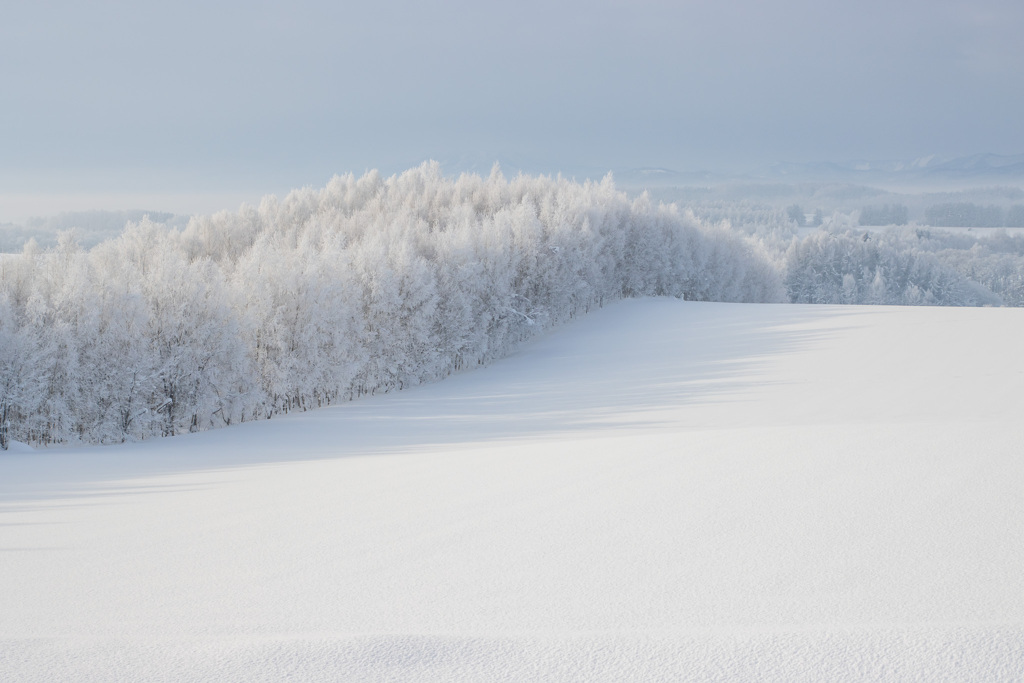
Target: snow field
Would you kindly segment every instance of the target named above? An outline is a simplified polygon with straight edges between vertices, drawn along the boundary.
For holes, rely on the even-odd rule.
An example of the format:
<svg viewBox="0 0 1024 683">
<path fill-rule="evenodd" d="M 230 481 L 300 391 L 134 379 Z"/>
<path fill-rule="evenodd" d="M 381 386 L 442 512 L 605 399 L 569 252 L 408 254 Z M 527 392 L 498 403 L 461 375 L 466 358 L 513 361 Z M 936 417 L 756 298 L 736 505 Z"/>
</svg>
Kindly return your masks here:
<svg viewBox="0 0 1024 683">
<path fill-rule="evenodd" d="M 0 463 L 0 678 L 31 681 L 92 680 L 557 680 L 1017 680 L 1024 669 L 1024 477 L 1022 403 L 1024 313 L 1014 309 L 979 309 L 703 304 L 665 298 L 619 302 L 538 339 L 509 358 L 433 385 L 279 419 L 129 446 L 4 453 Z"/>
</svg>

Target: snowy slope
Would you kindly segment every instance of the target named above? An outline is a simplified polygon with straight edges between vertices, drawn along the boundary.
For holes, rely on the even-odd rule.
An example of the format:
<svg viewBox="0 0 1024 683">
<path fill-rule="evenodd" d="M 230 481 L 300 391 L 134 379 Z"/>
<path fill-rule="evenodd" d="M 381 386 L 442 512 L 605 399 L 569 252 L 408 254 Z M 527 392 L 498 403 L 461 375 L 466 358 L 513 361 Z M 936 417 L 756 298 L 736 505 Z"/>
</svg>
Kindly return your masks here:
<svg viewBox="0 0 1024 683">
<path fill-rule="evenodd" d="M 0 454 L 0 680 L 335 681 L 1018 680 L 1024 670 L 1024 363 L 1024 310 L 707 304 L 650 299 L 618 303 L 543 337 L 511 358 L 430 386 L 276 420 L 131 446 Z"/>
</svg>

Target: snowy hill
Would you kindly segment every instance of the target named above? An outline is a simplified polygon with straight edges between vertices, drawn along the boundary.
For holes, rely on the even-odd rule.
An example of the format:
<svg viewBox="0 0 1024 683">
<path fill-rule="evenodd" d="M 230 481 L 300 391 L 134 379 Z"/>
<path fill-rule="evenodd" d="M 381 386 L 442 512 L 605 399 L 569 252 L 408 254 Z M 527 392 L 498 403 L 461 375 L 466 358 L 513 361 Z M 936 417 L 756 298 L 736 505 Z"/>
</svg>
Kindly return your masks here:
<svg viewBox="0 0 1024 683">
<path fill-rule="evenodd" d="M 315 411 L 132 446 L 0 453 L 0 679 L 25 681 L 146 680 L 153 681 L 335 681 L 1014 680 L 1024 668 L 1024 507 L 1022 310 L 719 304 L 647 299 L 618 302 L 537 339 L 509 358 L 435 384 Z"/>
</svg>

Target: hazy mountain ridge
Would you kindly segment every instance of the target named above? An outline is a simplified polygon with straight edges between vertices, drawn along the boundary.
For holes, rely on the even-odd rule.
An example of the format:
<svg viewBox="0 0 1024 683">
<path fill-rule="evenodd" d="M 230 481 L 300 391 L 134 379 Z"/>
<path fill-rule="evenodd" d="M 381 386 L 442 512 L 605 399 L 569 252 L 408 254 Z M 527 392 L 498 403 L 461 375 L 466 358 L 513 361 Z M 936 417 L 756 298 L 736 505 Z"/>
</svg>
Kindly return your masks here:
<svg viewBox="0 0 1024 683">
<path fill-rule="evenodd" d="M 779 162 L 759 171 L 758 176 L 769 177 L 858 180 L 862 182 L 903 182 L 922 183 L 955 181 L 1024 180 L 1024 155 L 1003 155 L 988 153 L 979 153 L 950 159 L 939 159 L 933 156 L 910 160 L 854 160 L 843 162 L 815 162 L 807 163 Z"/>
<path fill-rule="evenodd" d="M 657 187 L 755 182 L 818 183 L 852 183 L 856 184 L 934 186 L 938 189 L 948 189 L 948 183 L 1024 182 L 1024 154 L 1008 155 L 979 153 L 955 158 L 940 158 L 934 155 L 911 159 L 826 161 L 800 162 L 778 161 L 745 171 L 679 170 L 663 167 L 616 168 L 611 171 L 618 185 L 624 187 Z"/>
<path fill-rule="evenodd" d="M 803 162 L 777 161 L 747 169 L 675 168 L 657 165 L 641 166 L 573 166 L 553 168 L 535 159 L 480 155 L 467 155 L 441 160 L 441 165 L 447 173 L 487 173 L 496 163 L 505 174 L 513 176 L 519 173 L 557 175 L 581 180 L 587 178 L 597 180 L 611 173 L 620 188 L 661 187 L 772 181 L 817 183 L 902 184 L 916 184 L 987 181 L 1006 182 L 1024 182 L 1024 154 L 976 153 L 964 156 L 943 158 L 933 154 L 913 159 L 859 159 Z"/>
</svg>

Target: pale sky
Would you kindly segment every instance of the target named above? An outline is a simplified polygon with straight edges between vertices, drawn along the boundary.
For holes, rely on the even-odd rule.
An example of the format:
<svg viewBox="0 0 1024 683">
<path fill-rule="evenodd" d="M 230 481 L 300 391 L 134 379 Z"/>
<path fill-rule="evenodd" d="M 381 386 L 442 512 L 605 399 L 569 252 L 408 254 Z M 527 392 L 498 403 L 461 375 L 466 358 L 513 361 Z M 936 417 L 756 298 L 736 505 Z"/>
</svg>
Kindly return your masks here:
<svg viewBox="0 0 1024 683">
<path fill-rule="evenodd" d="M 20 2 L 0 0 L 0 195 L 259 193 L 325 182 L 332 174 L 376 168 L 393 173 L 433 157 L 452 170 L 475 164 L 484 170 L 496 159 L 533 171 L 597 174 L 606 169 L 655 166 L 683 170 L 742 170 L 765 162 L 906 158 L 1024 152 L 1024 6 L 1020 0 L 844 0 L 620 1 L 414 2 L 406 0 L 363 2 Z"/>
</svg>

